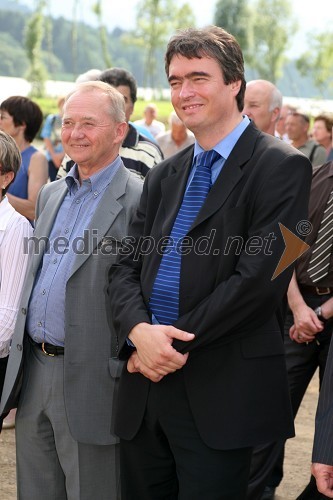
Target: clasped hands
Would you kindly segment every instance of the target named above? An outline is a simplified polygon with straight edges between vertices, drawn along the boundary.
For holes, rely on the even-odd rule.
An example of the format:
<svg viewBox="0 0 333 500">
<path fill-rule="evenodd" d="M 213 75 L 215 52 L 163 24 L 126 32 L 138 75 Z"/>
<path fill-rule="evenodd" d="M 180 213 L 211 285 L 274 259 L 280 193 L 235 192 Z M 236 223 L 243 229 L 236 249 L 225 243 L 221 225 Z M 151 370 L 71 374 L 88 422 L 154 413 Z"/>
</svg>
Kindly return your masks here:
<svg viewBox="0 0 333 500">
<path fill-rule="evenodd" d="M 138 323 L 131 331 L 128 337 L 135 345 L 136 349 L 132 354 L 127 363 L 127 370 L 131 373 L 139 372 L 140 373 L 154 382 L 159 382 L 164 376 L 177 370 L 183 367 L 187 361 L 189 353 L 181 354 L 173 348 L 172 343 L 175 338 L 184 341 L 190 341 L 194 339 L 195 335 L 176 328 L 169 325 L 152 325 L 148 323 Z"/>
<path fill-rule="evenodd" d="M 293 311 L 294 319 L 294 323 L 291 327 L 289 331 L 289 335 L 292 340 L 298 343 L 307 343 L 311 342 L 315 339 L 316 335 L 322 331 L 324 327 L 323 323 L 318 318 L 314 310 L 305 304 Z"/>
<path fill-rule="evenodd" d="M 313 463 L 311 470 L 312 473 L 316 479 L 317 487 L 318 491 L 324 495 L 329 498 L 333 498 L 333 466 L 319 463 Z"/>
</svg>

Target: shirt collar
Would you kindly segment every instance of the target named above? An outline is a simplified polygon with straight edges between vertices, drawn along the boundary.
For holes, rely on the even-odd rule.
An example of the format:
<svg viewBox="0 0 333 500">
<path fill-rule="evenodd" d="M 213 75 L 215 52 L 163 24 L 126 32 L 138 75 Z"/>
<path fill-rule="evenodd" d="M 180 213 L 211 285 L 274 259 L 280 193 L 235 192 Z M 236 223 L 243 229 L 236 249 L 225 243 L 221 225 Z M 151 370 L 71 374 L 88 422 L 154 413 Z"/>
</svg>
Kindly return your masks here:
<svg viewBox="0 0 333 500">
<path fill-rule="evenodd" d="M 9 221 L 15 211 L 15 210 L 9 202 L 7 198 L 8 197 L 4 197 L 0 204 L 0 231 L 5 231 L 7 227 Z"/>
<path fill-rule="evenodd" d="M 212 148 L 220 154 L 222 158 L 226 160 L 229 156 L 232 150 L 240 137 L 250 123 L 249 119 L 245 114 L 242 120 L 231 132 Z M 195 141 L 194 152 L 194 158 L 200 153 L 204 151 L 201 147 L 197 141 Z"/>
<path fill-rule="evenodd" d="M 122 162 L 119 154 L 114 161 L 106 167 L 91 176 L 87 179 L 83 180 L 84 185 L 90 184 L 90 191 L 93 191 L 95 195 L 96 195 L 104 191 L 105 189 L 111 181 L 113 176 L 120 166 Z M 74 194 L 81 186 L 80 185 L 77 164 L 74 164 L 65 178 L 70 194 Z"/>
</svg>

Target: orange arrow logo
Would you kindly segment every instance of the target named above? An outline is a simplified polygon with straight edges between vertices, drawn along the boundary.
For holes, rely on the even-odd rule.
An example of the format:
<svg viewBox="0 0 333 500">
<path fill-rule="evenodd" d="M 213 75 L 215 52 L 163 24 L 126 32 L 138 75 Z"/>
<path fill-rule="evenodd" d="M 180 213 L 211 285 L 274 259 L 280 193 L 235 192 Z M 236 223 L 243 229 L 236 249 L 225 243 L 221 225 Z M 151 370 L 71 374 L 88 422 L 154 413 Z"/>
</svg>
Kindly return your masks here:
<svg viewBox="0 0 333 500">
<path fill-rule="evenodd" d="M 284 240 L 285 244 L 285 248 L 283 253 L 277 266 L 271 279 L 273 280 L 283 272 L 287 268 L 293 263 L 311 247 L 293 233 L 286 227 L 281 223 L 279 223 L 280 230 Z"/>
</svg>

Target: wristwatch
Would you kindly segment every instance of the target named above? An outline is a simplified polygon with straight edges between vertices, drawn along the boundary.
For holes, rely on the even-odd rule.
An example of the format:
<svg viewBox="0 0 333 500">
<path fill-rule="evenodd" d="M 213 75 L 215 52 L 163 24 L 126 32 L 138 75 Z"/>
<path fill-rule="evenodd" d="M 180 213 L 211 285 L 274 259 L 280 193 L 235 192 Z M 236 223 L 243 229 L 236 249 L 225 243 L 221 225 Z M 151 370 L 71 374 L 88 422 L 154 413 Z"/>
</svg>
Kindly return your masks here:
<svg viewBox="0 0 333 500">
<path fill-rule="evenodd" d="M 328 320 L 322 316 L 322 310 L 321 306 L 319 306 L 315 308 L 314 311 L 318 318 L 318 319 L 324 323 L 326 323 Z"/>
</svg>

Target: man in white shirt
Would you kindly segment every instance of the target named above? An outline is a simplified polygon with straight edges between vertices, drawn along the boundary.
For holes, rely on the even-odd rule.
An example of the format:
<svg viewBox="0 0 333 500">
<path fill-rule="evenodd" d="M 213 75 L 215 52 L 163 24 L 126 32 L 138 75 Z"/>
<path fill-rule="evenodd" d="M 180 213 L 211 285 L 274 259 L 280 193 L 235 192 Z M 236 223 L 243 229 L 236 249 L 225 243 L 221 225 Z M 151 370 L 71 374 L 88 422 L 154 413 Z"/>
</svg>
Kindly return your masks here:
<svg viewBox="0 0 333 500">
<path fill-rule="evenodd" d="M 145 107 L 144 112 L 144 118 L 140 120 L 136 120 L 134 123 L 135 125 L 139 125 L 146 129 L 155 137 L 159 134 L 165 132 L 165 127 L 164 123 L 157 120 L 157 108 L 155 104 L 151 103 Z"/>
<path fill-rule="evenodd" d="M 275 135 L 275 129 L 279 118 L 282 105 L 282 95 L 281 93 L 274 84 L 266 80 L 253 80 L 247 83 L 245 92 L 243 113 L 253 120 L 258 129 L 268 134 Z"/>
<path fill-rule="evenodd" d="M 189 146 L 193 144 L 195 140 L 194 135 L 191 131 L 189 131 L 185 125 L 178 117 L 174 111 L 170 115 L 169 120 L 170 130 L 158 135 L 156 138 L 156 140 L 162 151 L 165 159 L 175 154 Z"/>
</svg>

